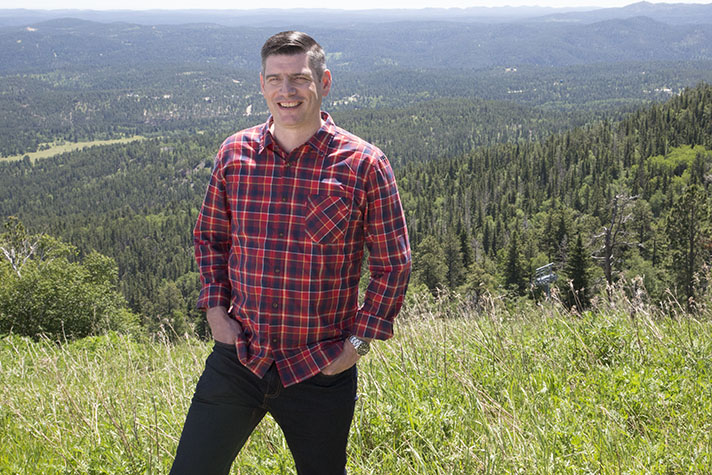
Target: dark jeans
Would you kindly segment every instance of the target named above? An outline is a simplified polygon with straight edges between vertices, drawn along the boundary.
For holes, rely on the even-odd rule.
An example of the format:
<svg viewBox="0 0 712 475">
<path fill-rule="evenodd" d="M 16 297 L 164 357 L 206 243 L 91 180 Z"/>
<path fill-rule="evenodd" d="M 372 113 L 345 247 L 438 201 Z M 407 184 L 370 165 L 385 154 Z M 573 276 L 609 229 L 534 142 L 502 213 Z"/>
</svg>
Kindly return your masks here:
<svg viewBox="0 0 712 475">
<path fill-rule="evenodd" d="M 299 475 L 345 475 L 347 440 L 355 406 L 357 377 L 356 366 L 336 376 L 318 375 L 284 389 L 274 364 L 261 380 L 239 362 L 234 346 L 216 343 L 206 362 L 205 369 L 199 380 L 188 412 L 170 475 L 197 475 L 228 474 L 232 463 L 254 429 L 268 411 L 282 429 L 291 452 Z"/>
</svg>

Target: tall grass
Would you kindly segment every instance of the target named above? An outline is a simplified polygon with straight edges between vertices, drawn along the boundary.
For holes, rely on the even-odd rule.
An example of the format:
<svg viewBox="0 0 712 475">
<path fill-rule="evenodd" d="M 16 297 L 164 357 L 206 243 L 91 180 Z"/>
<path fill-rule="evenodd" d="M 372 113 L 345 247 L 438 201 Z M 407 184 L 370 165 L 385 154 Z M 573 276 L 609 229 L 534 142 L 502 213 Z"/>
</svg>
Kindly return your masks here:
<svg viewBox="0 0 712 475">
<path fill-rule="evenodd" d="M 669 474 L 712 473 L 712 316 L 707 309 L 693 318 L 670 306 L 664 314 L 619 290 L 612 302 L 599 303 L 594 311 L 570 315 L 557 304 L 511 304 L 485 299 L 475 305 L 457 298 L 413 299 L 403 310 L 394 339 L 375 344 L 372 352 L 359 363 L 359 398 L 349 446 L 349 474 L 652 473 Z M 211 345 L 189 337 L 176 344 L 139 341 L 113 334 L 60 345 L 10 336 L 0 339 L 0 473 L 167 473 L 190 398 Z M 234 465 L 234 474 L 295 474 L 289 451 L 275 422 L 268 417 L 257 429 Z"/>
</svg>

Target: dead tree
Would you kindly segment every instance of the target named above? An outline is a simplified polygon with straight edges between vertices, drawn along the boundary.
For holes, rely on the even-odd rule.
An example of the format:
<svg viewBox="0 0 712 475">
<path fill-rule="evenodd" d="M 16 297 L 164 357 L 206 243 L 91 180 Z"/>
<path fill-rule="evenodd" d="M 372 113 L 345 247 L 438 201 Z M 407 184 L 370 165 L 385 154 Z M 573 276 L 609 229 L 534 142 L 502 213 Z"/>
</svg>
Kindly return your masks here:
<svg viewBox="0 0 712 475">
<path fill-rule="evenodd" d="M 606 226 L 604 225 L 602 231 L 593 237 L 596 241 L 601 243 L 593 257 L 602 266 L 609 289 L 613 283 L 613 270 L 619 255 L 619 250 L 623 248 L 635 244 L 628 240 L 629 231 L 625 225 L 633 218 L 633 214 L 630 209 L 632 205 L 639 196 L 630 196 L 623 194 L 617 194 L 613 199 L 610 209 L 610 218 Z"/>
</svg>

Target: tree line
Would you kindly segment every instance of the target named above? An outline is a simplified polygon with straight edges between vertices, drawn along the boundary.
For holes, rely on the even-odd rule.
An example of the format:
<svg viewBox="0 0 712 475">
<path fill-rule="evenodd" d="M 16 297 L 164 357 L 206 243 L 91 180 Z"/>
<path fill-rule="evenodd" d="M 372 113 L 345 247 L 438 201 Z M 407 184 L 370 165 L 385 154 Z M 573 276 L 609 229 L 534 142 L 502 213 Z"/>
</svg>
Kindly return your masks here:
<svg viewBox="0 0 712 475">
<path fill-rule="evenodd" d="M 620 280 L 640 275 L 650 297 L 662 300 L 668 289 L 692 310 L 708 287 L 704 268 L 710 264 L 710 188 L 712 164 L 712 86 L 701 84 L 666 102 L 636 111 L 621 121 L 603 120 L 570 130 L 555 132 L 552 120 L 524 113 L 520 123 L 542 121 L 541 135 L 520 134 L 520 127 L 510 127 L 518 109 L 481 102 L 465 104 L 446 100 L 432 102 L 421 115 L 383 110 L 362 115 L 362 133 L 386 150 L 397 145 L 408 159 L 394 161 L 414 251 L 413 291 L 459 291 L 475 297 L 485 291 L 517 297 L 542 298 L 542 289 L 534 285 L 537 268 L 551 263 L 570 304 L 584 307 L 590 298 Z M 82 265 L 96 251 L 116 262 L 116 279 L 103 279 L 113 283 L 145 327 L 156 329 L 166 324 L 177 331 L 202 320 L 194 308 L 199 281 L 192 255 L 191 233 L 212 165 L 212 156 L 223 137 L 215 132 L 86 149 L 33 163 L 28 160 L 0 165 L 0 216 L 18 216 L 29 236 L 50 235 L 76 247 L 77 252 L 64 255 L 65 261 Z M 447 109 L 466 119 L 452 122 L 464 136 L 470 133 L 473 150 L 446 149 L 425 161 L 415 158 L 422 145 L 423 127 L 443 127 Z M 485 109 L 494 112 L 487 116 L 514 134 L 510 137 L 490 135 L 476 121 Z M 5 258 L 2 288 L 14 274 Z M 336 120 L 355 125 L 357 116 L 345 114 Z"/>
<path fill-rule="evenodd" d="M 91 68 L 63 67 L 41 73 L 8 73 L 0 76 L 0 157 L 33 152 L 55 141 L 87 141 L 137 135 L 163 136 L 207 130 L 228 133 L 266 118 L 267 109 L 259 92 L 257 71 L 209 65 L 148 65 L 140 68 L 107 66 Z M 673 93 L 702 80 L 712 83 L 712 68 L 709 61 L 690 62 L 633 62 L 611 65 L 551 67 L 521 65 L 515 68 L 501 67 L 476 71 L 423 69 L 409 70 L 397 66 L 385 67 L 366 73 L 335 69 L 336 81 L 326 103 L 327 109 L 342 116 L 365 134 L 373 133 L 374 139 L 388 145 L 370 124 L 371 115 L 382 109 L 385 114 L 415 115 L 425 121 L 439 121 L 432 114 L 442 115 L 448 101 L 462 104 L 451 111 L 464 121 L 498 126 L 501 122 L 478 120 L 467 113 L 467 108 L 480 107 L 484 97 L 499 104 L 490 103 L 490 109 L 506 109 L 502 102 L 519 104 L 524 134 L 532 128 L 535 140 L 543 137 L 542 129 L 562 130 L 585 124 L 596 118 L 633 110 L 643 104 L 666 99 Z M 461 150 L 441 150 L 442 142 L 428 144 L 428 156 L 465 153 L 472 146 L 490 145 L 486 142 L 475 142 L 458 136 Z M 393 155 L 401 153 L 403 144 L 398 143 L 388 151 Z M 444 130 L 436 123 L 434 134 Z M 476 139 L 479 134 L 475 129 L 469 135 Z"/>
<path fill-rule="evenodd" d="M 550 262 L 562 275 L 565 290 L 570 279 L 586 282 L 574 290 L 584 293 L 583 303 L 597 290 L 614 284 L 623 277 L 641 276 L 651 298 L 662 300 L 668 290 L 690 309 L 707 291 L 712 242 L 710 188 L 712 181 L 712 87 L 703 84 L 686 91 L 667 102 L 638 111 L 618 123 L 603 121 L 555 135 L 540 142 L 504 144 L 479 149 L 462 156 L 403 167 L 401 183 L 409 226 L 416 251 L 415 280 L 424 284 L 434 293 L 441 287 L 469 291 L 477 288 L 504 289 L 519 295 L 531 294 L 536 269 Z M 583 256 L 588 263 L 572 264 Z M 436 266 L 435 261 L 449 264 Z"/>
</svg>

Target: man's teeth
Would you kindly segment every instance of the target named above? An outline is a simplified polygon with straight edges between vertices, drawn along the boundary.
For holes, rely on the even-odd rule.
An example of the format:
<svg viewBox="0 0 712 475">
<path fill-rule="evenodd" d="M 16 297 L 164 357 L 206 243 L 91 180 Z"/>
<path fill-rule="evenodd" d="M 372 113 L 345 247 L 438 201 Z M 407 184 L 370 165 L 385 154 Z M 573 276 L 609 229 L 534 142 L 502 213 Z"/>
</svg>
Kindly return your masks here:
<svg viewBox="0 0 712 475">
<path fill-rule="evenodd" d="M 301 103 L 297 102 L 284 102 L 280 103 L 280 105 L 281 107 L 288 108 L 296 107 Z"/>
</svg>

